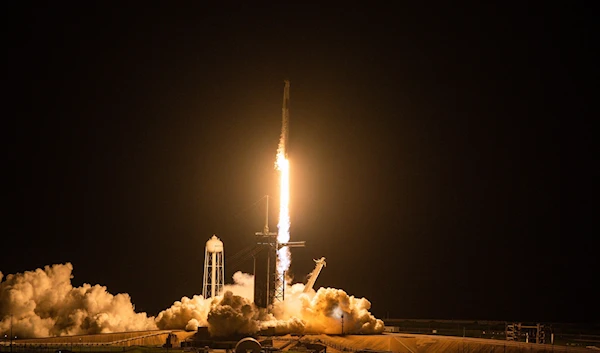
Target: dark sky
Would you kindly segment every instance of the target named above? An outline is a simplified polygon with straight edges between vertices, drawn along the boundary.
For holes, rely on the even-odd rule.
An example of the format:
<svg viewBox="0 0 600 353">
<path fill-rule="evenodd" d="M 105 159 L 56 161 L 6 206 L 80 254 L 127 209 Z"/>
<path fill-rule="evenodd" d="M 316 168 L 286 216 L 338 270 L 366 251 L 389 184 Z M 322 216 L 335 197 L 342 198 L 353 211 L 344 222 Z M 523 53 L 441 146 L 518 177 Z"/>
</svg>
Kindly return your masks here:
<svg viewBox="0 0 600 353">
<path fill-rule="evenodd" d="M 593 180 L 591 90 L 592 55 L 591 9 L 538 5 L 457 7 L 387 8 L 312 5 L 240 6 L 217 9 L 180 3 L 174 8 L 121 7 L 76 7 L 50 3 L 26 8 L 5 7 L 7 19 L 4 133 L 5 216 L 0 269 L 5 275 L 65 261 L 74 263 L 74 284 L 100 283 L 113 293 L 129 292 L 137 309 L 154 315 L 185 295 L 201 293 L 204 243 L 214 233 L 224 241 L 226 258 L 252 244 L 254 232 L 262 229 L 264 204 L 254 202 L 267 193 L 277 198 L 277 175 L 273 167 L 280 130 L 283 79 L 291 79 L 291 121 L 289 155 L 292 171 L 292 240 L 306 240 L 307 248 L 293 250 L 292 271 L 301 282 L 314 266 L 312 259 L 324 256 L 328 262 L 316 285 L 336 287 L 369 299 L 377 317 L 554 321 L 591 321 L 598 304 L 591 289 L 597 275 L 597 250 L 591 228 L 595 200 L 590 194 Z M 226 266 L 228 278 L 236 270 L 252 271 L 249 260 L 236 269 Z M 277 212 L 273 206 L 271 228 L 275 228 Z"/>
</svg>

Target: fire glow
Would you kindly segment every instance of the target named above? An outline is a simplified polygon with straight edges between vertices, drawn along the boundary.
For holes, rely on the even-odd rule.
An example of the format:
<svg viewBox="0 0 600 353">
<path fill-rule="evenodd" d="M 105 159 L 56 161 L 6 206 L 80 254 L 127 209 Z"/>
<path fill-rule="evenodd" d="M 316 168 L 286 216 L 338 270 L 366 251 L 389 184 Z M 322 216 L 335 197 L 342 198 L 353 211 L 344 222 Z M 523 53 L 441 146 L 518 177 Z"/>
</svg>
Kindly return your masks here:
<svg viewBox="0 0 600 353">
<path fill-rule="evenodd" d="M 289 92 L 290 82 L 285 80 L 282 114 L 282 127 L 280 139 L 277 151 L 275 166 L 280 173 L 280 206 L 277 241 L 281 244 L 289 243 L 290 239 L 290 214 L 289 210 L 290 198 L 290 164 L 287 155 L 287 146 L 289 130 Z M 291 254 L 288 246 L 282 246 L 278 251 L 277 272 L 281 282 L 278 285 L 282 291 L 285 291 L 285 272 L 289 269 L 291 262 Z"/>
<path fill-rule="evenodd" d="M 280 147 L 277 156 L 276 166 L 280 173 L 280 208 L 277 239 L 279 243 L 287 243 L 290 239 L 290 216 L 289 212 L 290 190 L 289 176 L 290 172 L 290 167 L 289 160 L 285 157 L 283 149 L 280 143 Z M 291 262 L 291 255 L 288 246 L 283 246 L 278 251 L 278 259 L 279 259 L 277 267 L 279 276 L 281 279 L 284 272 L 288 270 Z"/>
</svg>

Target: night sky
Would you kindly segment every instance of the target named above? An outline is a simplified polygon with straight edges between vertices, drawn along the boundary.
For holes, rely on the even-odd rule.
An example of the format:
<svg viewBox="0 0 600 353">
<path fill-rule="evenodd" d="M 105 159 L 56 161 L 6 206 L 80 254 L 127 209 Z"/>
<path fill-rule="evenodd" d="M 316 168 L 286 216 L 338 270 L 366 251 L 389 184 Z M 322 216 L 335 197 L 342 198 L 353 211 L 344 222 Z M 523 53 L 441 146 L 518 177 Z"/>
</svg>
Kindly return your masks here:
<svg viewBox="0 0 600 353">
<path fill-rule="evenodd" d="M 597 253 L 591 226 L 596 203 L 591 194 L 596 159 L 591 158 L 592 124 L 591 70 L 592 62 L 591 9 L 538 5 L 457 7 L 387 8 L 318 5 L 236 6 L 218 9 L 164 1 L 164 8 L 97 6 L 48 3 L 27 8 L 4 6 L 7 19 L 3 159 L 5 213 L 0 268 L 5 275 L 58 263 L 73 262 L 75 283 L 105 284 L 111 293 L 129 293 L 137 310 L 154 315 L 182 297 L 201 293 L 205 242 L 215 233 L 224 241 L 226 258 L 251 245 L 264 220 L 264 203 L 257 202 L 264 194 L 272 194 L 271 229 L 276 229 L 278 187 L 274 162 L 280 132 L 283 79 L 291 80 L 290 144 L 292 240 L 306 240 L 307 248 L 293 250 L 292 273 L 303 282 L 318 258 L 325 256 L 328 263 L 315 285 L 345 289 L 349 294 L 370 299 L 376 317 L 553 321 L 593 321 L 598 305 L 592 286 L 597 280 Z M 228 280 L 235 270 L 253 271 L 250 259 L 235 268 L 225 265 Z"/>
</svg>

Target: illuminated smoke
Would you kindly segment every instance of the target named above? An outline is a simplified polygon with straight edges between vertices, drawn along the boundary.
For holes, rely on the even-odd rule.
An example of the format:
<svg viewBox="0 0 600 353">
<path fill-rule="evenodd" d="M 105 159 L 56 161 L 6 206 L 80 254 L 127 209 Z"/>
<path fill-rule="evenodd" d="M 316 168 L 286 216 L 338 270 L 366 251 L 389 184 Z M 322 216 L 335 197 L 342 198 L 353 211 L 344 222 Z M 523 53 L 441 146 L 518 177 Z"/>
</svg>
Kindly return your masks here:
<svg viewBox="0 0 600 353">
<path fill-rule="evenodd" d="M 50 266 L 13 275 L 9 274 L 0 284 L 0 332 L 8 334 L 12 315 L 12 334 L 21 337 L 38 337 L 146 330 L 157 329 L 153 319 L 148 317 L 145 313 L 136 313 L 129 294 L 114 294 L 107 292 L 105 286 L 85 284 L 80 287 L 73 287 L 71 283 L 73 266 L 69 263 Z"/>
<path fill-rule="evenodd" d="M 208 329 L 211 335 L 216 336 L 229 336 L 235 334 L 251 334 L 259 331 L 259 311 L 255 305 L 249 300 L 240 296 L 233 295 L 232 291 L 226 291 L 218 304 L 211 308 L 207 318 L 208 324 Z"/>
<path fill-rule="evenodd" d="M 212 336 L 228 336 L 234 334 L 253 334 L 262 329 L 273 328 L 277 334 L 306 334 L 315 333 L 337 334 L 341 333 L 342 314 L 344 323 L 344 334 L 371 334 L 382 333 L 384 326 L 382 320 L 376 319 L 369 311 L 371 304 L 367 299 L 350 296 L 343 290 L 331 288 L 321 288 L 317 291 L 303 292 L 305 286 L 300 283 L 289 286 L 284 302 L 276 302 L 273 313 L 267 313 L 265 309 L 258 308 L 252 303 L 253 276 L 237 272 L 234 276 L 235 284 L 225 286 L 224 293 L 212 299 L 205 300 L 200 296 L 195 296 L 195 301 L 185 298 L 175 303 L 171 308 L 161 312 L 157 318 L 159 328 L 181 329 L 195 327 L 195 320 L 203 326 L 207 325 Z M 195 302 L 191 306 L 190 301 Z"/>
<path fill-rule="evenodd" d="M 231 285 L 225 284 L 222 291 L 219 295 L 223 295 L 223 293 L 227 291 L 231 291 L 234 295 L 238 295 L 251 301 L 253 301 L 254 295 L 254 276 L 250 274 L 244 273 L 237 271 L 233 276 L 233 280 L 234 284 Z"/>
<path fill-rule="evenodd" d="M 383 332 L 384 326 L 383 321 L 374 317 L 369 311 L 371 304 L 367 299 L 351 296 L 341 289 L 329 288 L 321 288 L 315 292 L 304 293 L 304 284 L 298 283 L 288 288 L 284 301 L 275 304 L 274 315 L 281 323 L 288 323 L 291 331 L 296 320 L 300 320 L 304 325 L 302 333 L 308 334 L 313 333 L 340 334 L 343 314 L 344 334 L 374 334 Z"/>
<path fill-rule="evenodd" d="M 160 312 L 156 318 L 156 323 L 159 329 L 179 329 L 196 330 L 198 326 L 207 326 L 207 317 L 211 307 L 212 302 L 217 300 L 217 298 L 204 299 L 201 295 L 194 295 L 192 298 L 184 297 L 179 301 L 175 301 L 171 307 Z"/>
<path fill-rule="evenodd" d="M 171 307 L 160 312 L 156 318 L 156 323 L 159 329 L 179 329 L 196 330 L 198 326 L 207 326 L 212 327 L 208 320 L 213 310 L 220 314 L 212 314 L 212 325 L 218 325 L 211 329 L 211 333 L 219 335 L 223 331 L 228 331 L 228 329 L 219 327 L 221 323 L 220 316 L 229 316 L 230 309 L 220 307 L 234 300 L 227 296 L 234 296 L 252 304 L 254 276 L 237 271 L 233 276 L 234 284 L 224 286 L 223 290 L 217 297 L 205 299 L 200 295 L 194 295 L 191 299 L 188 297 L 184 297 L 180 300 L 173 303 Z M 238 324 L 238 329 L 251 326 Z M 234 311 L 241 308 L 239 305 Z M 225 301 L 224 298 L 230 298 Z"/>
<path fill-rule="evenodd" d="M 126 294 L 111 295 L 104 286 L 84 284 L 80 287 L 72 287 L 71 282 L 73 266 L 68 263 L 51 266 L 5 277 L 0 273 L 0 332 L 3 336 L 10 331 L 10 314 L 13 314 L 13 334 L 22 337 L 39 337 L 163 329 L 178 329 L 195 330 L 199 326 L 207 326 L 212 336 L 226 336 L 234 334 L 253 334 L 262 329 L 271 328 L 278 334 L 292 333 L 299 334 L 319 333 L 336 334 L 341 333 L 342 314 L 345 334 L 363 334 L 382 333 L 384 325 L 382 321 L 374 317 L 369 311 L 371 304 L 364 298 L 356 298 L 339 289 L 325 288 L 304 293 L 304 285 L 300 283 L 289 286 L 284 301 L 276 303 L 272 313 L 256 307 L 252 301 L 254 276 L 237 272 L 234 276 L 234 284 L 225 286 L 223 293 L 213 298 L 205 299 L 199 295 L 184 297 L 162 312 L 155 318 L 142 313 L 135 313 L 130 297 Z"/>
</svg>

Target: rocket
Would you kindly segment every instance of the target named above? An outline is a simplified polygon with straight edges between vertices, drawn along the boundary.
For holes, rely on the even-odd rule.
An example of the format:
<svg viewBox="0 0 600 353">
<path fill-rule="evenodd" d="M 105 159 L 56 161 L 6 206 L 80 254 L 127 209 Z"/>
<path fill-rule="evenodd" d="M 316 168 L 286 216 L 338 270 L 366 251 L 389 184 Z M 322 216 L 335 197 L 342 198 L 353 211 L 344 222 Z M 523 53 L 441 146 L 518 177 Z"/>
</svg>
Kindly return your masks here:
<svg viewBox="0 0 600 353">
<path fill-rule="evenodd" d="M 290 80 L 284 80 L 285 85 L 284 88 L 283 102 L 282 111 L 282 126 L 279 150 L 283 155 L 283 156 L 287 158 L 287 148 L 289 133 L 289 102 L 290 96 L 289 92 L 290 88 Z"/>
<path fill-rule="evenodd" d="M 289 111 L 290 89 L 290 80 L 284 80 L 285 85 L 284 89 L 282 111 L 282 127 L 279 145 L 278 148 L 276 166 L 282 173 L 282 186 L 281 195 L 288 195 L 279 203 L 285 205 L 284 209 L 280 210 L 280 221 L 279 228 L 283 223 L 284 227 L 278 229 L 283 230 L 283 233 L 287 235 L 284 240 L 278 238 L 278 250 L 282 247 L 305 247 L 305 241 L 289 241 L 289 174 L 288 149 L 289 127 L 289 121 L 290 115 Z M 282 216 L 283 215 L 284 222 L 281 222 Z M 286 168 L 282 166 L 286 164 Z"/>
</svg>

